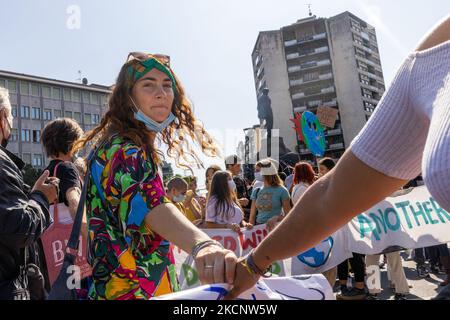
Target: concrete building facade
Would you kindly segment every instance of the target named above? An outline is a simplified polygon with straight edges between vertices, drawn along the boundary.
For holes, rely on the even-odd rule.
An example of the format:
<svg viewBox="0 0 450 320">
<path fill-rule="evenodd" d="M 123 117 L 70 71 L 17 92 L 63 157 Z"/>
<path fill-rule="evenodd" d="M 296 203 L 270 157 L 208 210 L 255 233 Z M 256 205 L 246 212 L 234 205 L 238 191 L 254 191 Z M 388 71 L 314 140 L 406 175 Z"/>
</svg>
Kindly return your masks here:
<svg viewBox="0 0 450 320">
<path fill-rule="evenodd" d="M 295 23 L 281 28 L 280 30 L 260 32 L 252 54 L 255 84 L 257 96 L 261 95 L 263 87 L 268 86 L 274 117 L 274 128 L 280 129 L 280 135 L 288 148 L 299 153 L 304 160 L 315 163 L 315 159 L 304 143 L 298 140 L 291 121 L 295 114 L 307 111 L 315 113 L 320 105 L 338 109 L 337 121 L 334 128 L 326 128 L 325 132 L 327 145 L 325 155 L 335 159 L 339 158 L 372 114 L 385 89 L 375 29 L 348 11 L 330 18 L 318 18 L 314 16 L 299 20 Z"/>
<path fill-rule="evenodd" d="M 34 167 L 41 169 L 46 167 L 49 161 L 46 156 L 40 141 L 41 133 L 46 124 L 51 120 L 62 117 L 71 118 L 78 122 L 83 130 L 89 130 L 97 125 L 105 112 L 107 96 L 110 92 L 109 87 L 95 84 L 88 85 L 72 82 L 63 81 L 0 70 L 0 87 L 8 88 L 14 119 L 12 133 L 8 146 L 9 150 Z"/>
</svg>

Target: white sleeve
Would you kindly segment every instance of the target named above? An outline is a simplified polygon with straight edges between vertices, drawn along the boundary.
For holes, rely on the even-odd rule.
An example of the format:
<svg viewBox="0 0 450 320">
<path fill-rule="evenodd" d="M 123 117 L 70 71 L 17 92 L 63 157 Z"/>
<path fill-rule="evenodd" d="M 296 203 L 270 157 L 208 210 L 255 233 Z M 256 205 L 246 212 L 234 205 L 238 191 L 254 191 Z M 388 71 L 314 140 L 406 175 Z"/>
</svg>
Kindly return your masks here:
<svg viewBox="0 0 450 320">
<path fill-rule="evenodd" d="M 384 94 L 370 120 L 352 142 L 350 148 L 353 154 L 367 165 L 388 176 L 400 179 L 410 180 L 418 176 L 421 172 L 422 156 L 429 128 L 429 121 L 423 113 L 419 112 L 410 96 L 410 78 L 415 59 L 410 56 L 401 66 L 389 89 Z"/>
</svg>

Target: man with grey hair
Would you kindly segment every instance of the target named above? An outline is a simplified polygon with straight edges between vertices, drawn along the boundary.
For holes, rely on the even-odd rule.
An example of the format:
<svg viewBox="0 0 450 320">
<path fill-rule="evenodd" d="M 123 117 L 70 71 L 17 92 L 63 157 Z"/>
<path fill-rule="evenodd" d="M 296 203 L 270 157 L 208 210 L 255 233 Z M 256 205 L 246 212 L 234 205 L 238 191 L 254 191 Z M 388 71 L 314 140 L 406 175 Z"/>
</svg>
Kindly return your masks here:
<svg viewBox="0 0 450 320">
<path fill-rule="evenodd" d="M 36 255 L 35 244 L 41 235 L 53 222 L 49 212 L 49 204 L 57 200 L 57 188 L 59 182 L 57 178 L 49 178 L 48 170 L 38 179 L 30 192 L 23 180 L 22 170 L 24 166 L 24 162 L 6 149 L 13 125 L 13 118 L 11 114 L 11 107 L 7 90 L 0 88 L 0 208 L 0 300 L 27 300 L 33 298 L 40 299 L 44 298 L 43 281 L 39 269 L 36 264 Z"/>
</svg>

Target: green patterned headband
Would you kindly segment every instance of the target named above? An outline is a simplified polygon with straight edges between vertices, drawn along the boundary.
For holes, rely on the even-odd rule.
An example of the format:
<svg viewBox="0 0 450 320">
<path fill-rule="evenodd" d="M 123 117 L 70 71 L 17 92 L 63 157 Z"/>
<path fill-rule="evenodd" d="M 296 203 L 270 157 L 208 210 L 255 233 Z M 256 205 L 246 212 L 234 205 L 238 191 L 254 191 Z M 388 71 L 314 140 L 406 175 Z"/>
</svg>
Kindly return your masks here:
<svg viewBox="0 0 450 320">
<path fill-rule="evenodd" d="M 138 64 L 131 65 L 128 70 L 130 75 L 134 76 L 134 80 L 137 81 L 143 76 L 151 70 L 155 68 L 165 74 L 170 78 L 174 92 L 177 92 L 177 88 L 175 78 L 172 71 L 168 65 L 164 64 L 158 59 L 149 55 L 149 58 L 143 61 L 138 59 Z"/>
</svg>

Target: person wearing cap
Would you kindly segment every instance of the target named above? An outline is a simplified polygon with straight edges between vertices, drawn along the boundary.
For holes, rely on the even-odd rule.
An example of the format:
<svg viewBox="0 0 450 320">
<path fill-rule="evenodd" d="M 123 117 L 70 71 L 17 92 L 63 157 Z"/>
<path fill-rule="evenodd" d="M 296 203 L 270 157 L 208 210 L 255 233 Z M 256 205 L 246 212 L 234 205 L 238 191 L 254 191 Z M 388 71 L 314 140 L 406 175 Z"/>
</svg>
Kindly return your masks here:
<svg viewBox="0 0 450 320">
<path fill-rule="evenodd" d="M 261 224 L 267 224 L 268 229 L 272 230 L 278 222 L 282 221 L 285 215 L 291 210 L 291 206 L 289 192 L 284 186 L 283 183 L 278 174 L 278 170 L 274 162 L 270 159 L 266 159 L 259 161 L 255 167 L 259 167 L 264 183 L 262 187 L 254 189 L 251 196 L 252 204 L 251 202 L 250 222 L 252 225 Z"/>
<path fill-rule="evenodd" d="M 235 190 L 238 201 L 244 212 L 244 220 L 248 221 L 250 213 L 250 196 L 245 179 L 242 176 L 242 162 L 240 158 L 236 155 L 231 155 L 225 158 L 225 166 L 226 170 L 230 172 L 232 176 L 233 181 L 235 185 Z"/>
</svg>

